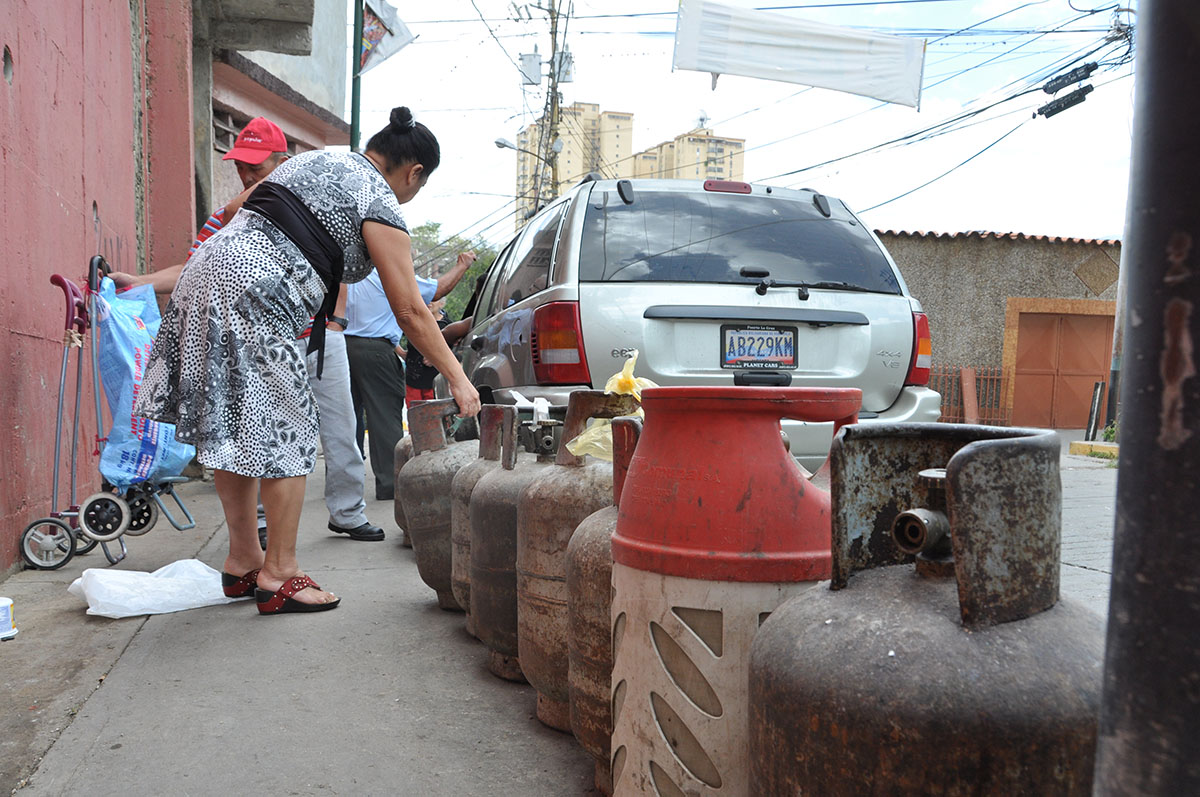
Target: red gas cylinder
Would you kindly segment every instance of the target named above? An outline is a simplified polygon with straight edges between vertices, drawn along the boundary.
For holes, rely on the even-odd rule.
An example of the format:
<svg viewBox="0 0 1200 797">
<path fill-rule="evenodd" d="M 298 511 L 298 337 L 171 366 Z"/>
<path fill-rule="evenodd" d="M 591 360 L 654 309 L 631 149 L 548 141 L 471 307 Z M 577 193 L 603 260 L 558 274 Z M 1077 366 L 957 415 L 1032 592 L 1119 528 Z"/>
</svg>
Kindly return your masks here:
<svg viewBox="0 0 1200 797">
<path fill-rule="evenodd" d="M 862 395 L 858 389 L 701 387 L 697 388 L 650 388 L 643 392 L 645 428 L 629 470 L 630 499 L 622 503 L 618 529 L 613 541 L 614 562 L 641 570 L 704 580 L 771 582 L 820 580 L 830 575 L 830 494 L 813 487 L 786 451 L 780 432 L 780 418 L 842 424 L 855 422 Z"/>
<path fill-rule="evenodd" d="M 811 484 L 785 448 L 779 429 L 781 418 L 841 425 L 855 422 L 862 395 L 858 389 L 734 388 L 652 388 L 642 392 L 645 426 L 628 470 L 613 540 L 613 709 L 612 774 L 615 794 L 748 795 L 747 684 L 751 643 L 761 621 L 785 600 L 830 577 L 831 497 Z"/>
</svg>

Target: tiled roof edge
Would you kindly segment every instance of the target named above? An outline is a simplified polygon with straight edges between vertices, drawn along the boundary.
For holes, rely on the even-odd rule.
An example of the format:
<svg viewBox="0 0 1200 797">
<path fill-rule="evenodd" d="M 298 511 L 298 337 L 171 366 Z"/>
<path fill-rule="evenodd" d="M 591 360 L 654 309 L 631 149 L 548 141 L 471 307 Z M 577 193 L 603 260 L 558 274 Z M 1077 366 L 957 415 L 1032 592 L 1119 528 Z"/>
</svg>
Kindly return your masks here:
<svg viewBox="0 0 1200 797">
<path fill-rule="evenodd" d="M 876 230 L 876 234 L 882 236 L 949 239 L 973 237 L 983 239 L 990 238 L 1016 240 L 1026 240 L 1051 243 L 1064 243 L 1085 244 L 1105 246 L 1117 246 L 1122 245 L 1120 239 L 1096 239 L 1026 234 L 1018 232 L 1003 233 L 987 231 L 973 231 L 952 233 L 925 231 L 886 230 Z"/>
</svg>

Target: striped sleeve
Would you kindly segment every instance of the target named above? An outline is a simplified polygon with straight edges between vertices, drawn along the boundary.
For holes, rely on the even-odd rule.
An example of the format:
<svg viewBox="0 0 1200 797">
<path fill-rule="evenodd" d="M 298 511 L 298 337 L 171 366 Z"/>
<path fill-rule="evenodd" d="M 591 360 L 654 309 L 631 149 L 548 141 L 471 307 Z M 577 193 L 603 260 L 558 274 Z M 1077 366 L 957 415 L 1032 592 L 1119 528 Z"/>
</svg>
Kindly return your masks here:
<svg viewBox="0 0 1200 797">
<path fill-rule="evenodd" d="M 205 241 L 223 227 L 224 223 L 224 206 L 215 210 L 206 222 L 198 234 L 188 253 L 188 260 L 201 245 Z"/>
</svg>

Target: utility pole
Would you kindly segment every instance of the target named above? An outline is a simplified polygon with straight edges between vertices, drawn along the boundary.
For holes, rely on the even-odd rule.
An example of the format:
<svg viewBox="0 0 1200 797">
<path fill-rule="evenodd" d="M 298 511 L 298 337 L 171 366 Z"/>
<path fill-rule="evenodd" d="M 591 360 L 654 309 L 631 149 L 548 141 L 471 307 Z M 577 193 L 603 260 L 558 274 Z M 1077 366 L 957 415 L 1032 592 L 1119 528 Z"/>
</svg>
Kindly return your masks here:
<svg viewBox="0 0 1200 797">
<path fill-rule="evenodd" d="M 551 45 L 549 74 L 550 112 L 549 128 L 546 140 L 548 157 L 551 165 L 551 195 L 558 195 L 558 174 L 557 153 L 552 151 L 551 145 L 556 139 L 558 134 L 559 110 L 559 63 L 557 43 L 558 29 L 558 13 L 556 0 L 548 0 L 549 10 Z"/>
<path fill-rule="evenodd" d="M 358 151 L 360 140 L 361 71 L 363 30 L 364 24 L 364 0 L 354 0 L 354 18 L 353 39 L 351 49 L 352 96 L 351 101 L 351 124 L 350 147 L 352 151 Z"/>
<path fill-rule="evenodd" d="M 1121 374 L 1121 428 L 1112 581 L 1094 793 L 1099 797 L 1200 794 L 1200 762 L 1196 754 L 1200 728 L 1200 538 L 1196 532 L 1200 501 L 1200 388 L 1196 358 L 1200 336 L 1200 193 L 1194 189 L 1200 176 L 1200 115 L 1180 112 L 1187 99 L 1200 96 L 1200 54 L 1195 0 L 1143 0 L 1138 9 L 1134 130 L 1127 225 L 1122 256 L 1128 317 Z"/>
</svg>

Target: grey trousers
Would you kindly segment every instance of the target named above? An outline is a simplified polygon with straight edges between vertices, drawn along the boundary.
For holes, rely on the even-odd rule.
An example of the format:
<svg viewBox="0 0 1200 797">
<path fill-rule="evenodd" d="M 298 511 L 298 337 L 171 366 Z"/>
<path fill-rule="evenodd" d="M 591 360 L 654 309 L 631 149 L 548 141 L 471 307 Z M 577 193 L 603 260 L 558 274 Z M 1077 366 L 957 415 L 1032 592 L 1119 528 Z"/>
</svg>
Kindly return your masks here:
<svg viewBox="0 0 1200 797">
<path fill-rule="evenodd" d="M 346 335 L 345 339 L 350 367 L 351 392 L 355 417 L 361 422 L 365 416 L 365 423 L 369 430 L 367 437 L 377 500 L 394 500 L 394 448 L 403 435 L 403 412 L 405 401 L 405 382 L 403 366 L 390 341 L 385 338 L 369 338 Z"/>
<path fill-rule="evenodd" d="M 365 473 L 364 460 L 355 440 L 355 424 L 350 385 L 350 376 L 344 334 L 327 328 L 324 349 L 323 378 L 316 379 L 316 353 L 308 355 L 306 362 L 309 375 L 309 383 L 318 404 L 320 420 L 319 429 L 325 464 L 325 500 L 332 523 L 343 528 L 354 528 L 368 522 L 365 513 L 364 488 Z"/>
</svg>

